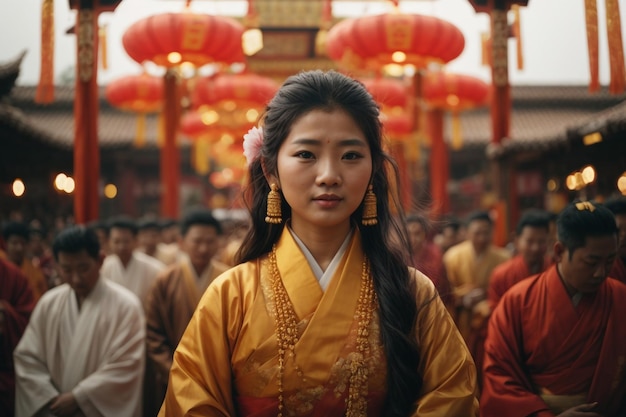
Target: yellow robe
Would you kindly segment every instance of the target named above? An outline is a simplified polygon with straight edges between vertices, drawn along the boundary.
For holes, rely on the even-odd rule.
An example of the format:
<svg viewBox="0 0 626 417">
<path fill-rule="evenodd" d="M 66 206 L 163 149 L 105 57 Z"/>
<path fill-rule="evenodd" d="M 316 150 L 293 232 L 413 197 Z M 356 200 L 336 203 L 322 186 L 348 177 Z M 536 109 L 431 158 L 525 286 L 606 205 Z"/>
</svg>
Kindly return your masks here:
<svg viewBox="0 0 626 417">
<path fill-rule="evenodd" d="M 485 299 L 469 310 L 458 308 L 456 319 L 460 332 L 467 341 L 473 329 L 479 328 L 489 312 L 486 296 L 489 283 L 489 279 L 494 268 L 510 258 L 510 253 L 505 249 L 494 246 L 490 246 L 480 258 L 478 258 L 471 242 L 468 240 L 454 246 L 445 253 L 443 258 L 451 288 L 456 299 L 460 300 L 471 291 L 475 289 L 483 290 Z"/>
<path fill-rule="evenodd" d="M 167 394 L 159 416 L 248 416 L 275 415 L 278 395 L 278 355 L 275 331 L 276 307 L 272 296 L 268 256 L 232 268 L 214 281 L 205 293 L 175 352 Z M 355 352 L 354 343 L 359 320 L 354 317 L 358 299 L 364 258 L 358 230 L 355 234 L 326 291 L 322 291 L 305 257 L 289 232 L 285 229 L 277 245 L 276 258 L 283 284 L 298 318 L 299 340 L 295 347 L 297 370 L 292 358 L 286 354 L 283 380 L 285 416 L 345 415 L 345 396 L 348 390 L 351 360 Z M 417 283 L 417 304 L 421 307 L 416 322 L 415 335 L 420 351 L 420 371 L 424 381 L 414 416 L 477 416 L 477 401 L 474 394 L 476 374 L 474 363 L 461 337 L 429 279 L 412 268 L 411 273 Z M 369 330 L 368 409 L 384 402 L 386 362 L 380 339 L 378 316 L 375 312 Z"/>
</svg>

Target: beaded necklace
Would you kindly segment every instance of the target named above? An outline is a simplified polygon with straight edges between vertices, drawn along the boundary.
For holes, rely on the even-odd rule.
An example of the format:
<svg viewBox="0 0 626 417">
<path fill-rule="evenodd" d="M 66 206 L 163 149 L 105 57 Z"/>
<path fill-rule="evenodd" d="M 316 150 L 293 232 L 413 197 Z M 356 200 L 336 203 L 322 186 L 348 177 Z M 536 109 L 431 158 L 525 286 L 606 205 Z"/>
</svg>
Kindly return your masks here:
<svg viewBox="0 0 626 417">
<path fill-rule="evenodd" d="M 370 265 L 368 259 L 363 257 L 360 291 L 355 316 L 358 320 L 356 343 L 356 352 L 350 364 L 350 384 L 348 392 L 346 417 L 353 417 L 366 415 L 367 403 L 366 399 L 368 387 L 368 369 L 365 358 L 369 355 L 369 329 L 374 309 L 376 308 L 376 296 L 373 285 L 373 281 L 370 277 Z M 271 290 L 273 294 L 276 311 L 276 334 L 278 349 L 278 417 L 283 417 L 284 408 L 284 393 L 283 378 L 285 370 L 285 354 L 292 358 L 297 374 L 302 377 L 303 373 L 296 363 L 295 347 L 299 339 L 297 327 L 298 320 L 281 278 L 276 259 L 276 249 L 275 244 L 269 255 L 269 266 L 271 278 Z"/>
</svg>

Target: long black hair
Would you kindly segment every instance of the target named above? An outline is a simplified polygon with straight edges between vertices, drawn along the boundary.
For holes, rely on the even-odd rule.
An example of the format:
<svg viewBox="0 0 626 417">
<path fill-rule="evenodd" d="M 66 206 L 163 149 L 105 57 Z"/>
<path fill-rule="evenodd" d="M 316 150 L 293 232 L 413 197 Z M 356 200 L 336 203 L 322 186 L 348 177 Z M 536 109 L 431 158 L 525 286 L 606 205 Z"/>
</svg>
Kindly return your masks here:
<svg viewBox="0 0 626 417">
<path fill-rule="evenodd" d="M 399 176 L 397 165 L 383 150 L 382 131 L 377 104 L 361 83 L 343 74 L 333 71 L 324 72 L 317 70 L 297 74 L 288 78 L 267 106 L 263 119 L 264 136 L 260 157 L 249 164 L 249 183 L 244 193 L 244 199 L 251 215 L 252 224 L 238 254 L 238 262 L 246 262 L 268 253 L 281 234 L 284 226 L 265 223 L 267 195 L 270 190 L 263 171 L 262 162 L 267 173 L 277 174 L 277 155 L 293 124 L 301 117 L 313 110 L 342 110 L 351 116 L 366 136 L 372 156 L 372 186 L 377 198 L 378 224 L 374 226 L 361 226 L 363 203 L 351 216 L 352 223 L 360 227 L 363 249 L 370 262 L 374 285 L 379 304 L 381 334 L 388 365 L 385 416 L 410 416 L 422 385 L 422 379 L 418 372 L 419 356 L 414 330 L 417 313 L 414 285 L 406 265 L 408 242 L 401 206 L 397 197 L 390 186 L 390 175 L 396 180 L 396 191 Z M 292 210 L 282 198 L 282 218 L 289 218 Z"/>
</svg>

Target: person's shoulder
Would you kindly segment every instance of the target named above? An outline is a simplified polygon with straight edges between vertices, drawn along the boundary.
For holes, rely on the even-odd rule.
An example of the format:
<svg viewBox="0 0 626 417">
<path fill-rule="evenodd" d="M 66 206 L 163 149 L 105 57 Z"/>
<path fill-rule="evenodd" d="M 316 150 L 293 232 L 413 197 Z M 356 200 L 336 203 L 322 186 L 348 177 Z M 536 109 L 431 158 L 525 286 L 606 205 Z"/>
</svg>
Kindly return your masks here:
<svg viewBox="0 0 626 417">
<path fill-rule="evenodd" d="M 232 268 L 231 266 L 224 263 L 215 258 L 211 260 L 211 264 L 217 274 L 221 274 Z"/>
<path fill-rule="evenodd" d="M 254 276 L 258 276 L 260 271 L 261 265 L 263 258 L 260 258 L 252 260 L 230 267 L 226 266 L 226 270 L 213 282 L 221 283 L 223 284 L 232 281 L 245 279 L 246 280 L 250 280 Z"/>
<path fill-rule="evenodd" d="M 123 286 L 117 283 L 110 280 L 104 279 L 101 276 L 102 285 L 105 286 L 107 292 L 113 295 L 113 297 L 116 301 L 119 306 L 125 306 L 133 309 L 137 308 L 141 310 L 143 308 L 139 299 L 136 294 L 131 291 Z"/>
<path fill-rule="evenodd" d="M 500 277 L 507 274 L 509 271 L 517 265 L 521 257 L 522 256 L 518 255 L 508 259 L 494 267 L 492 274 L 492 279 L 496 277 Z"/>
<path fill-rule="evenodd" d="M 36 304 L 43 304 L 50 303 L 67 293 L 70 289 L 69 284 L 64 283 L 64 284 L 59 285 L 50 289 L 43 293 L 41 297 Z"/>
<path fill-rule="evenodd" d="M 427 298 L 431 298 L 436 294 L 436 289 L 431 279 L 423 273 L 415 268 L 411 267 L 408 267 L 409 271 L 409 275 L 415 284 L 416 292 L 418 299 Z"/>
<path fill-rule="evenodd" d="M 165 264 L 157 259 L 151 256 L 139 251 L 133 251 L 133 257 L 139 262 L 145 265 L 147 265 L 151 268 L 160 271 L 166 268 Z"/>
<path fill-rule="evenodd" d="M 4 281 L 11 279 L 21 281 L 28 282 L 28 278 L 26 276 L 19 267 L 15 265 L 11 262 L 4 258 L 0 258 L 0 276 L 2 276 Z"/>
<path fill-rule="evenodd" d="M 257 259 L 251 260 L 234 266 L 227 269 L 218 276 L 215 279 L 209 286 L 205 294 L 217 292 L 221 294 L 234 292 L 241 293 L 248 291 L 256 291 L 260 283 L 261 265 L 263 257 Z"/>
<path fill-rule="evenodd" d="M 106 270 L 112 268 L 115 264 L 120 263 L 119 258 L 117 255 L 113 254 L 109 254 L 104 258 L 101 270 Z"/>
<path fill-rule="evenodd" d="M 608 285 L 612 292 L 617 295 L 617 299 L 624 300 L 626 299 L 626 283 L 623 282 L 615 278 L 607 277 L 606 281 L 606 285 Z"/>
<path fill-rule="evenodd" d="M 470 242 L 468 241 L 463 241 L 452 246 L 443 254 L 443 258 L 445 260 L 443 261 L 452 259 L 469 249 Z"/>
<path fill-rule="evenodd" d="M 69 292 L 71 294 L 71 287 L 65 283 L 58 286 L 52 288 L 43 293 L 39 300 L 37 302 L 35 306 L 35 310 L 44 312 L 41 314 L 47 315 L 45 312 L 49 311 L 52 308 L 59 303 L 63 303 L 67 297 Z"/>
<path fill-rule="evenodd" d="M 500 302 L 504 302 L 508 303 L 515 302 L 522 302 L 532 295 L 533 290 L 537 285 L 544 277 L 544 273 L 539 273 L 541 274 L 532 275 L 521 280 L 510 287 L 506 292 L 502 298 Z"/>
<path fill-rule="evenodd" d="M 170 265 L 166 265 L 163 269 L 159 271 L 156 282 L 161 283 L 165 283 L 170 281 L 181 273 L 183 268 L 181 261 L 177 261 Z"/>
<path fill-rule="evenodd" d="M 511 259 L 511 253 L 508 249 L 493 245 L 490 248 L 492 254 L 500 258 L 501 260 L 505 261 Z"/>
</svg>

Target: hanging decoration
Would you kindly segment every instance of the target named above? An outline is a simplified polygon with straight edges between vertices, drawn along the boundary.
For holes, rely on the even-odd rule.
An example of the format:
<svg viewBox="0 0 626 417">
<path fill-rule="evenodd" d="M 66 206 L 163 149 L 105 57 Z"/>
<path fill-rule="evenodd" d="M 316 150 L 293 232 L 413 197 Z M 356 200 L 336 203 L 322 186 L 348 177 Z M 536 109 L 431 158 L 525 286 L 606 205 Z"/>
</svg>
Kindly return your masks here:
<svg viewBox="0 0 626 417">
<path fill-rule="evenodd" d="M 399 13 L 397 12 L 343 20 L 329 30 L 327 40 L 327 52 L 329 57 L 347 69 L 358 70 L 380 71 L 387 64 L 412 65 L 417 68 L 426 68 L 431 64 L 444 64 L 460 55 L 464 47 L 464 38 L 460 29 L 448 22 L 433 16 Z"/>
<path fill-rule="evenodd" d="M 140 64 L 149 61 L 163 67 L 170 68 L 185 62 L 200 67 L 212 63 L 224 63 L 228 64 L 245 61 L 241 40 L 244 29 L 240 23 L 233 19 L 227 17 L 193 13 L 188 10 L 181 13 L 167 13 L 151 16 L 136 22 L 127 29 L 122 38 L 123 45 L 128 55 Z"/>
<path fill-rule="evenodd" d="M 605 0 L 606 21 L 609 56 L 610 73 L 609 92 L 613 94 L 619 94 L 623 93 L 626 86 L 626 70 L 625 66 L 620 14 L 618 0 Z M 589 61 L 590 77 L 589 92 L 596 92 L 600 90 L 599 73 L 599 60 L 598 21 L 597 4 L 596 0 L 585 0 L 584 4 Z"/>
<path fill-rule="evenodd" d="M 98 30 L 99 37 L 100 59 L 100 67 L 105 70 L 108 69 L 108 46 L 107 25 L 101 25 Z"/>
<path fill-rule="evenodd" d="M 619 5 L 618 0 L 605 0 L 606 14 L 606 18 L 608 45 L 610 64 L 610 78 L 609 91 L 613 94 L 620 94 L 624 92 L 626 80 L 626 71 L 625 67 L 621 25 Z"/>
<path fill-rule="evenodd" d="M 54 101 L 54 0 L 43 0 L 42 4 L 41 19 L 41 44 L 40 67 L 40 76 L 35 97 L 35 102 L 41 104 L 48 104 Z"/>
<path fill-rule="evenodd" d="M 244 24 L 246 28 L 242 36 L 242 45 L 245 55 L 250 56 L 254 55 L 263 48 L 263 34 L 259 27 L 259 19 L 254 4 L 255 0 L 248 0 L 248 10 L 244 20 Z"/>
<path fill-rule="evenodd" d="M 600 90 L 599 73 L 599 51 L 598 28 L 597 5 L 595 0 L 585 0 L 585 14 L 586 28 L 590 77 L 589 92 L 596 92 Z"/>
<path fill-rule="evenodd" d="M 522 43 L 521 18 L 521 6 L 515 4 L 510 7 L 514 14 L 514 22 L 512 26 L 512 34 L 516 41 L 516 54 L 517 70 L 523 70 L 524 66 L 523 50 Z"/>
<path fill-rule="evenodd" d="M 105 90 L 105 97 L 112 105 L 122 110 L 137 113 L 137 129 L 134 144 L 135 147 L 139 148 L 144 146 L 146 142 L 146 115 L 150 113 L 156 113 L 161 111 L 163 104 L 163 82 L 161 78 L 155 77 L 144 73 L 140 75 L 133 75 L 119 78 L 108 85 Z"/>
</svg>

